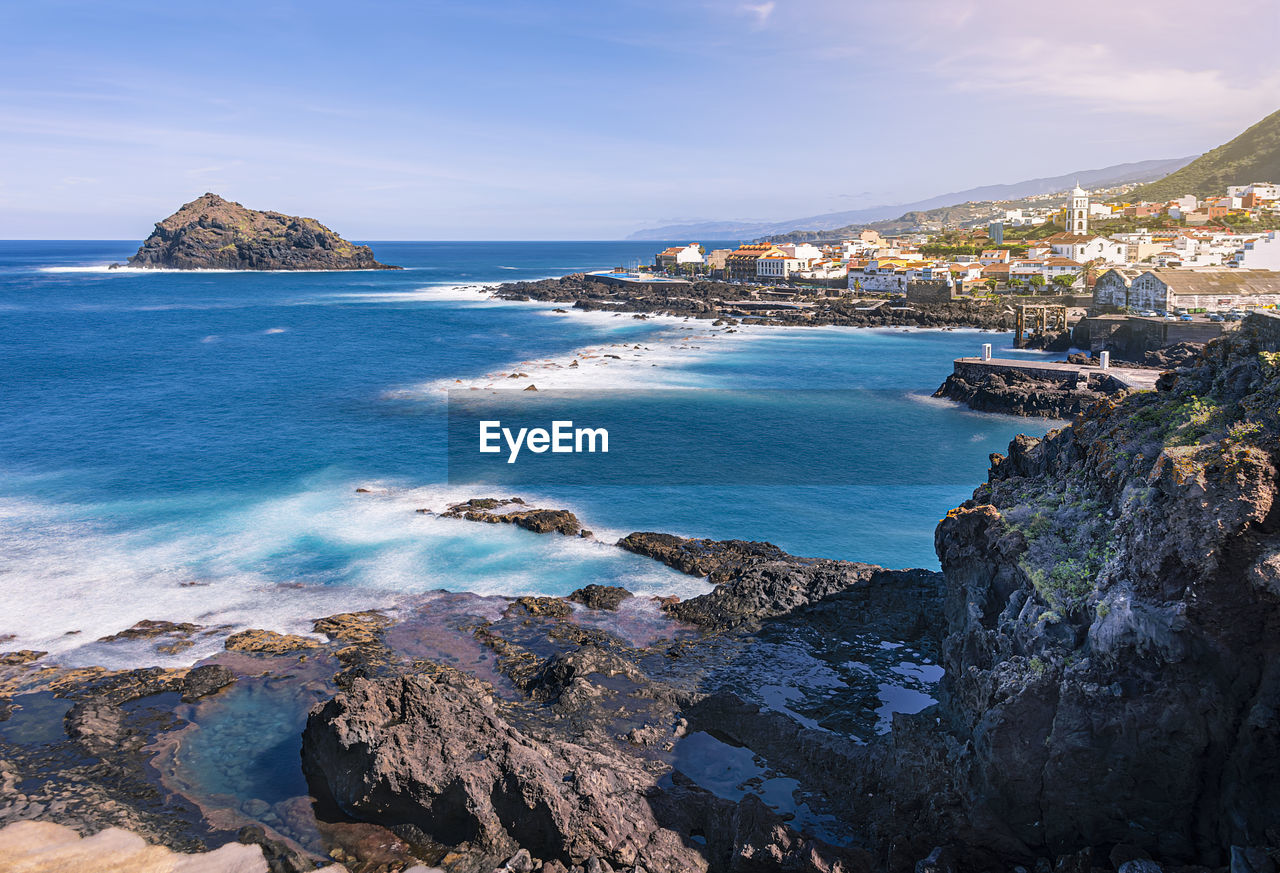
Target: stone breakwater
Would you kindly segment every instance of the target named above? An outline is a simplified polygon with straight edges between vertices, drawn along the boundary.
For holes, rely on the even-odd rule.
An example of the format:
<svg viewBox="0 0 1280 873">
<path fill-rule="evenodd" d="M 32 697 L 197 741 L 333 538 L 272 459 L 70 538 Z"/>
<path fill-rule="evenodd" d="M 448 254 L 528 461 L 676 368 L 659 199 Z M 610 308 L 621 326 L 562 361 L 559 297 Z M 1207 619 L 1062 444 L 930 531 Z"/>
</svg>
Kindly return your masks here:
<svg viewBox="0 0 1280 873">
<path fill-rule="evenodd" d="M 67 671 L 24 655 L 0 665 L 5 720 L 0 722 L 0 820 L 61 819 L 83 833 L 119 825 L 171 848 L 196 851 L 235 841 L 260 846 L 273 871 L 298 871 L 336 859 L 353 872 L 433 865 L 453 873 L 508 871 L 995 871 L 1270 871 L 1280 844 L 1280 648 L 1280 524 L 1275 507 L 1280 439 L 1280 322 L 1255 315 L 1234 335 L 1211 343 L 1197 362 L 1161 377 L 1157 390 L 1095 403 L 1071 425 L 1040 440 L 1020 437 L 992 461 L 989 481 L 939 523 L 934 539 L 944 573 L 795 557 L 769 544 L 632 533 L 619 546 L 715 583 L 713 591 L 683 602 L 655 602 L 602 587 L 561 598 L 488 598 L 439 592 L 394 616 L 366 612 L 318 620 L 314 637 L 250 634 L 199 671 Z M 306 795 L 237 801 L 193 785 L 183 765 L 222 712 L 264 686 L 297 696 Z M 459 506 L 458 523 L 495 523 L 486 514 L 531 511 L 519 503 L 480 497 Z M 547 516 L 546 536 L 566 533 Z"/>
<path fill-rule="evenodd" d="M 823 325 L 873 327 L 898 326 L 930 328 L 957 327 L 994 330 L 1012 330 L 1015 319 L 1012 309 L 1000 304 L 965 302 L 903 304 L 884 300 L 854 300 L 790 288 L 788 295 L 771 301 L 778 306 L 769 308 L 770 297 L 748 300 L 754 289 L 717 281 L 704 280 L 685 283 L 612 283 L 598 280 L 587 274 L 574 274 L 563 278 L 503 284 L 495 288 L 494 295 L 502 299 L 567 303 L 586 311 L 632 312 L 638 315 L 665 313 L 699 318 L 735 320 L 749 317 L 753 323 L 780 325 Z"/>
</svg>

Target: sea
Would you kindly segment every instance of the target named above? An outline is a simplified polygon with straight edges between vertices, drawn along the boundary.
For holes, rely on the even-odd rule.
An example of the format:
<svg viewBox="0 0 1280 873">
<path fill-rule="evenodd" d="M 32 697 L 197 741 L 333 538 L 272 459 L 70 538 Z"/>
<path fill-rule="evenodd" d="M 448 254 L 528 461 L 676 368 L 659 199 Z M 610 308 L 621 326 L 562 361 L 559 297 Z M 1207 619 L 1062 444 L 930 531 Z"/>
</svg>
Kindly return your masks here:
<svg viewBox="0 0 1280 873">
<path fill-rule="evenodd" d="M 408 598 L 440 589 L 502 595 L 562 595 L 589 583 L 622 585 L 639 594 L 690 596 L 709 590 L 707 584 L 610 545 L 630 531 L 769 541 L 794 554 L 872 562 L 891 567 L 938 567 L 932 533 L 939 519 L 984 480 L 990 457 L 1019 433 L 1041 434 L 1057 423 L 977 413 L 930 395 L 951 371 L 952 360 L 992 343 L 997 354 L 1015 354 L 1010 334 L 973 331 L 710 325 L 706 320 L 581 311 L 555 304 L 490 299 L 493 285 L 648 261 L 666 242 L 372 242 L 377 257 L 404 270 L 347 272 L 150 271 L 107 269 L 136 250 L 131 241 L 0 241 L 0 649 L 39 649 L 59 663 L 115 667 L 190 663 L 219 651 L 225 634 L 248 627 L 306 634 L 313 618 L 355 609 L 395 609 Z M 683 434 L 693 443 L 731 444 L 734 458 L 709 481 L 683 475 L 498 484 L 449 470 L 448 398 L 462 391 L 490 392 L 514 386 L 565 395 L 585 390 L 623 419 L 634 392 L 738 391 L 768 405 L 768 427 L 746 428 L 743 416 L 690 416 Z M 438 516 L 452 502 L 487 496 L 519 496 L 533 505 L 572 509 L 595 538 L 538 535 L 506 525 L 476 524 Z M 183 652 L 162 653 L 143 641 L 100 641 L 143 620 L 190 622 L 218 630 Z M 826 392 L 841 392 L 839 427 L 813 405 Z M 654 471 L 680 465 L 656 446 L 649 461 Z M 770 476 L 784 456 L 803 476 Z"/>
</svg>

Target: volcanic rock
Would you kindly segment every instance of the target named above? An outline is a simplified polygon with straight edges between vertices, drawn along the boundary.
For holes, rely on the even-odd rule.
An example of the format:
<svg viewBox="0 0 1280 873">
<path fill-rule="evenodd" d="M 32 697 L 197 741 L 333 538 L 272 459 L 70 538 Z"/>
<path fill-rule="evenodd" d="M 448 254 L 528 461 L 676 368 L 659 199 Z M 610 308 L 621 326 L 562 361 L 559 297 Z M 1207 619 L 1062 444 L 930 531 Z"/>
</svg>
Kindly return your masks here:
<svg viewBox="0 0 1280 873">
<path fill-rule="evenodd" d="M 128 261 L 129 266 L 137 268 L 270 270 L 319 270 L 400 269 L 377 262 L 368 246 L 353 245 L 314 219 L 249 209 L 211 193 L 206 193 L 155 225 L 155 230 Z"/>
</svg>

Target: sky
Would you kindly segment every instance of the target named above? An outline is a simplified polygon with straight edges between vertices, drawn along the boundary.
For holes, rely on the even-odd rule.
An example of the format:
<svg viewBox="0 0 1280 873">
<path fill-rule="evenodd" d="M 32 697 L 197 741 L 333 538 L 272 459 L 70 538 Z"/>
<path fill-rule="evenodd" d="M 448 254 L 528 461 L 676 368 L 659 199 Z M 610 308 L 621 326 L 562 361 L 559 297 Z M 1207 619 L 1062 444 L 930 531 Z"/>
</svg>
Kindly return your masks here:
<svg viewBox="0 0 1280 873">
<path fill-rule="evenodd" d="M 1025 0 L 574 0 L 490 0 L 345 3 L 223 0 L 219 3 L 0 1 L 0 238 L 142 239 L 157 221 L 208 190 L 256 208 L 313 216 L 351 239 L 616 239 L 645 226 L 711 219 L 773 220 L 917 200 L 942 193 L 1122 163 L 1203 153 L 1280 107 L 1280 71 L 1272 49 L 1280 37 L 1280 4 L 1272 0 L 1030 3 Z"/>
</svg>

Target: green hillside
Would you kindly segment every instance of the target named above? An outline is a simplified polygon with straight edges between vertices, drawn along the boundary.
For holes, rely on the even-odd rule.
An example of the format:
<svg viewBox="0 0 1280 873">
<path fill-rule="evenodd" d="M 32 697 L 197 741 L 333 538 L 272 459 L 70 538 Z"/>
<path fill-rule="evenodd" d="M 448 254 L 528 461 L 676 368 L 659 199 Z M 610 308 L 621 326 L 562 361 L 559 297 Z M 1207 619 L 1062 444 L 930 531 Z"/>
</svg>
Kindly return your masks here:
<svg viewBox="0 0 1280 873">
<path fill-rule="evenodd" d="M 1133 203 L 1140 200 L 1159 202 L 1190 193 L 1200 197 L 1223 194 L 1228 186 L 1260 182 L 1280 181 L 1280 110 L 1268 116 L 1229 142 L 1206 153 L 1181 169 L 1157 181 L 1134 190 L 1124 198 Z"/>
</svg>

